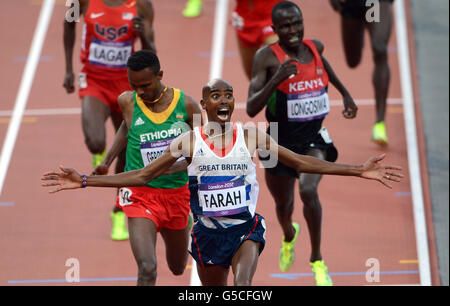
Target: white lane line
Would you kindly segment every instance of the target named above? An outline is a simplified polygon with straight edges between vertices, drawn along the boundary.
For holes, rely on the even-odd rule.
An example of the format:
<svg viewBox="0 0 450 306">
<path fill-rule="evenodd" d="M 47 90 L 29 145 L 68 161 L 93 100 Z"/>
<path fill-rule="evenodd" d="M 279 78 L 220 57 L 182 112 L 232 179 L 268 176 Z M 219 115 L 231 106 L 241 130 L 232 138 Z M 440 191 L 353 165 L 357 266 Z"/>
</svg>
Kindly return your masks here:
<svg viewBox="0 0 450 306">
<path fill-rule="evenodd" d="M 48 109 L 33 109 L 25 110 L 23 114 L 23 115 L 28 116 L 35 116 L 56 115 L 76 115 L 81 114 L 81 108 L 50 108 Z M 2 110 L 4 111 L 0 111 L 0 117 L 10 117 L 13 113 L 13 111 L 9 110 Z"/>
<path fill-rule="evenodd" d="M 7 134 L 2 148 L 2 152 L 0 158 L 0 196 L 2 191 L 3 186 L 16 140 L 26 105 L 33 81 L 38 62 L 39 62 L 41 52 L 54 6 L 54 0 L 45 0 L 41 10 L 29 53 L 16 99 L 11 121 L 8 127 Z"/>
<path fill-rule="evenodd" d="M 406 21 L 404 2 L 403 0 L 397 0 L 395 3 L 396 32 L 397 36 L 398 52 L 402 92 L 404 104 L 404 116 L 410 177 L 415 225 L 416 241 L 418 255 L 420 276 L 421 284 L 425 286 L 431 286 L 431 277 L 429 256 L 428 239 L 424 206 L 418 148 L 414 107 L 414 99 L 412 85 L 410 66 L 410 58 L 408 46 L 408 35 Z"/>
<path fill-rule="evenodd" d="M 210 65 L 210 72 L 209 79 L 220 78 L 222 74 L 223 61 L 227 22 L 228 8 L 228 0 L 218 0 L 216 3 L 215 16 L 214 20 L 215 20 L 213 36 L 212 41 L 212 53 Z M 191 280 L 190 281 L 191 286 L 202 286 L 201 282 L 197 272 L 197 268 L 196 261 L 192 260 Z"/>
</svg>

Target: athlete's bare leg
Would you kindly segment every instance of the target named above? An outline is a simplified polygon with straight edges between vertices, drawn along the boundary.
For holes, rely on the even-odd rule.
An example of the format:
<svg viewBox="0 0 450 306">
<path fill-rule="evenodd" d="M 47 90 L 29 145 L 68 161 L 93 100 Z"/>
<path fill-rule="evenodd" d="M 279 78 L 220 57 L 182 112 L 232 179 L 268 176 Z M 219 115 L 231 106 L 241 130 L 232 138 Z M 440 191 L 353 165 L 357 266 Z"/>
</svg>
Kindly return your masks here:
<svg viewBox="0 0 450 306">
<path fill-rule="evenodd" d="M 341 29 L 345 55 L 347 63 L 349 67 L 354 68 L 358 66 L 361 61 L 362 53 L 364 43 L 365 21 L 355 18 L 341 18 Z"/>
<path fill-rule="evenodd" d="M 157 274 L 157 263 L 155 247 L 156 247 L 157 228 L 154 222 L 146 218 L 128 218 L 129 237 L 131 246 L 138 268 L 138 275 L 137 286 L 151 286 L 155 285 Z"/>
<path fill-rule="evenodd" d="M 82 126 L 86 144 L 89 150 L 92 154 L 96 154 L 101 153 L 105 150 L 106 144 L 106 134 L 105 123 L 107 119 L 111 114 L 110 108 L 104 103 L 98 99 L 94 97 L 90 96 L 85 96 L 82 100 Z"/>
<path fill-rule="evenodd" d="M 160 230 L 162 236 L 165 243 L 166 251 L 166 258 L 169 268 L 174 275 L 181 275 L 185 270 L 188 258 L 188 246 L 189 242 L 190 228 L 186 227 L 185 229 L 179 230 L 172 230 L 164 228 Z"/>
<path fill-rule="evenodd" d="M 295 234 L 295 230 L 292 225 L 292 216 L 294 208 L 294 191 L 296 178 L 292 177 L 285 177 L 273 175 L 266 171 L 265 172 L 265 178 L 267 186 L 273 197 L 275 201 L 276 207 L 276 214 L 280 225 L 284 234 L 284 240 L 288 242 L 292 240 Z"/>
<path fill-rule="evenodd" d="M 241 61 L 243 67 L 246 75 L 249 80 L 251 79 L 251 74 L 253 62 L 253 59 L 255 54 L 258 49 L 258 47 L 247 47 L 243 46 L 243 45 L 239 38 L 238 39 L 238 44 Z"/>
<path fill-rule="evenodd" d="M 257 265 L 259 256 L 260 243 L 251 240 L 247 240 L 243 242 L 234 256 L 232 262 L 232 268 L 234 275 L 234 286 L 251 286 L 253 277 L 256 270 Z"/>
<path fill-rule="evenodd" d="M 386 110 L 386 104 L 390 81 L 390 70 L 388 62 L 388 43 L 390 38 L 392 26 L 392 4 L 388 2 L 380 2 L 380 22 L 376 22 L 366 23 L 370 34 L 373 57 L 375 65 L 375 68 L 373 72 L 373 85 L 375 90 L 376 110 L 376 122 L 384 121 Z"/>
<path fill-rule="evenodd" d="M 115 168 L 115 173 L 120 173 L 124 171 L 126 159 L 126 148 L 117 156 Z M 123 120 L 123 118 L 122 114 L 114 112 L 111 112 L 111 119 L 116 132 L 119 128 Z M 121 211 L 123 209 L 116 207 L 118 206 L 114 205 L 113 210 L 113 212 Z M 119 189 L 118 188 L 117 191 L 117 195 L 119 191 Z"/>
<path fill-rule="evenodd" d="M 278 36 L 276 35 L 271 35 L 267 37 L 266 38 L 261 46 L 255 46 L 247 47 L 243 45 L 241 40 L 237 37 L 238 44 L 242 65 L 243 67 L 246 75 L 249 80 L 251 79 L 253 61 L 256 51 L 260 48 L 278 41 Z"/>
<path fill-rule="evenodd" d="M 321 249 L 320 250 L 321 240 L 322 207 L 318 195 L 317 188 L 322 176 L 318 174 L 312 174 L 302 173 L 299 177 L 299 184 L 300 194 L 303 204 L 303 213 L 309 230 L 311 246 L 311 250 L 310 263 L 318 260 L 322 260 Z M 324 151 L 317 149 L 312 149 L 307 154 L 323 160 L 327 157 Z"/>
<path fill-rule="evenodd" d="M 230 268 L 226 269 L 223 267 L 217 265 L 215 266 L 202 267 L 201 265 L 197 264 L 197 270 L 198 274 L 203 286 L 227 286 L 227 281 Z"/>
</svg>

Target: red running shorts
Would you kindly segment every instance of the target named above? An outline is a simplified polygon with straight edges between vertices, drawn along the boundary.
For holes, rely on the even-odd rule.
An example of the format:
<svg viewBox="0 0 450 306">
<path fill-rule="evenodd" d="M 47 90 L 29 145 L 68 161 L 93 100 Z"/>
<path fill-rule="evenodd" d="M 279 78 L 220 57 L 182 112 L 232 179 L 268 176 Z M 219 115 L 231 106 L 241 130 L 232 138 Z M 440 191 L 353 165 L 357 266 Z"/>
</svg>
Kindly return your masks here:
<svg viewBox="0 0 450 306">
<path fill-rule="evenodd" d="M 149 187 L 124 187 L 119 190 L 119 194 L 116 202 L 116 206 L 122 209 L 127 216 L 131 218 L 147 218 L 154 222 L 159 232 L 161 228 L 176 230 L 186 229 L 188 222 L 188 217 L 190 210 L 190 194 L 187 183 L 185 186 L 173 189 L 160 189 Z"/>
</svg>

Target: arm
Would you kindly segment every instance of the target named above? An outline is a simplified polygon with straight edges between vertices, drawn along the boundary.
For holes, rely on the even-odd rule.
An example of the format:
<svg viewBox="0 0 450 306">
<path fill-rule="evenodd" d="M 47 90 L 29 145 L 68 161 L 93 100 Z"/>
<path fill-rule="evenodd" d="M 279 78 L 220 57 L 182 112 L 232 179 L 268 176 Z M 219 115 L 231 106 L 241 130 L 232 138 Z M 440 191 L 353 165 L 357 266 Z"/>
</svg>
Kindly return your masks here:
<svg viewBox="0 0 450 306">
<path fill-rule="evenodd" d="M 101 164 L 94 169 L 91 175 L 102 175 L 107 174 L 110 166 L 115 159 L 126 147 L 128 141 L 127 136 L 128 130 L 132 120 L 133 112 L 133 92 L 129 91 L 126 91 L 118 96 L 117 103 L 121 110 L 123 119 L 122 123 L 115 135 L 112 146 L 109 149 L 104 159 Z"/>
<path fill-rule="evenodd" d="M 73 51 L 75 43 L 76 31 L 76 21 L 69 22 L 64 18 L 63 27 L 63 42 L 65 58 L 65 75 L 63 83 L 63 87 L 65 88 L 67 93 L 73 93 L 75 90 L 74 82 L 73 61 Z M 80 0 L 79 3 L 80 12 L 84 15 L 88 5 L 88 0 Z"/>
<path fill-rule="evenodd" d="M 257 130 L 258 140 L 257 138 L 258 149 L 268 150 L 272 154 L 278 155 L 278 160 L 290 167 L 294 169 L 299 173 L 311 173 L 348 176 L 354 176 L 378 181 L 387 187 L 392 188 L 388 181 L 399 182 L 403 175 L 397 171 L 401 171 L 401 168 L 396 166 L 385 166 L 378 163 L 385 158 L 385 154 L 375 157 L 370 158 L 367 162 L 362 165 L 350 165 L 338 164 L 326 161 L 310 156 L 297 154 L 279 145 L 268 135 L 263 131 Z"/>
<path fill-rule="evenodd" d="M 343 98 L 344 108 L 343 112 L 344 117 L 348 119 L 355 118 L 357 114 L 358 109 L 353 99 L 348 91 L 337 76 L 333 69 L 329 63 L 323 55 L 324 46 L 322 42 L 318 40 L 313 40 L 320 55 L 326 71 L 329 77 L 331 84 L 339 91 Z"/>
<path fill-rule="evenodd" d="M 165 171 L 171 167 L 182 154 L 190 154 L 191 140 L 191 132 L 184 134 L 173 141 L 167 150 L 158 158 L 142 169 L 112 175 L 96 176 L 86 176 L 86 186 L 93 187 L 117 187 L 130 186 L 128 187 L 144 186 L 149 182 L 154 179 L 165 173 Z M 83 178 L 76 170 L 60 166 L 58 170 L 45 173 L 42 177 L 42 186 L 47 187 L 57 187 L 49 191 L 51 194 L 62 190 L 82 188 Z M 185 153 L 183 143 L 186 143 L 186 150 L 190 153 Z"/>
<path fill-rule="evenodd" d="M 297 74 L 297 70 L 296 66 L 290 62 L 298 60 L 290 59 L 282 63 L 273 77 L 269 79 L 268 72 L 270 65 L 277 65 L 278 60 L 275 57 L 269 47 L 264 47 L 256 52 L 253 66 L 252 77 L 250 84 L 247 104 L 246 109 L 247 113 L 250 117 L 254 117 L 266 106 L 267 102 L 280 83 L 293 74 Z"/>
<path fill-rule="evenodd" d="M 138 35 L 140 39 L 142 45 L 142 49 L 146 49 L 150 50 L 156 54 L 156 49 L 154 39 L 154 31 L 153 26 L 154 12 L 152 2 L 149 0 L 137 0 L 137 6 L 138 16 L 133 19 L 133 29 Z"/>
<path fill-rule="evenodd" d="M 193 129 L 196 127 L 201 126 L 203 125 L 202 110 L 200 104 L 191 97 L 187 95 L 185 97 L 185 104 L 188 115 L 188 123 L 191 129 Z"/>
<path fill-rule="evenodd" d="M 90 175 L 102 175 L 107 174 L 110 166 L 117 156 L 126 148 L 127 142 L 127 138 L 128 128 L 124 120 L 116 133 L 114 140 L 104 159 L 101 164 L 96 167 Z"/>
</svg>

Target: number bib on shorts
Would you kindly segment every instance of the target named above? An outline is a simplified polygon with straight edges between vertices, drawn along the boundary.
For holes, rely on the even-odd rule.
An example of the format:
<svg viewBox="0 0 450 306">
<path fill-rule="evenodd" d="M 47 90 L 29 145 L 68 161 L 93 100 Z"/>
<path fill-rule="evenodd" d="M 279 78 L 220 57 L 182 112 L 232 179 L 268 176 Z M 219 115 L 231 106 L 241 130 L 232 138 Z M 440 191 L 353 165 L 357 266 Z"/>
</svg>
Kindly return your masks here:
<svg viewBox="0 0 450 306">
<path fill-rule="evenodd" d="M 328 95 L 325 88 L 316 91 L 294 94 L 287 95 L 287 116 L 289 121 L 300 122 L 308 121 L 325 117 L 329 113 L 330 109 L 329 100 Z"/>
<path fill-rule="evenodd" d="M 132 52 L 132 44 L 130 41 L 124 42 L 111 42 L 99 40 L 94 38 L 90 45 L 89 58 L 89 62 L 94 65 L 98 65 L 107 67 L 112 68 L 126 68 L 127 61 Z"/>
</svg>

